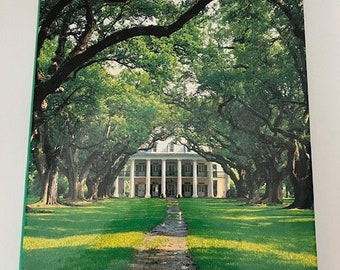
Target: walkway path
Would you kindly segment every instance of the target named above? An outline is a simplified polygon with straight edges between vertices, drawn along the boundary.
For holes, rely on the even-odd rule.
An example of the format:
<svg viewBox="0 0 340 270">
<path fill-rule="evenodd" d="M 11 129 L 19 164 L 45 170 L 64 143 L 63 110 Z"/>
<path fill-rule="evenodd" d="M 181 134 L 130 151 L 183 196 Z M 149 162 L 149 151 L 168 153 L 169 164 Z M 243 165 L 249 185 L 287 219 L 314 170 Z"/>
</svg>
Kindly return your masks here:
<svg viewBox="0 0 340 270">
<path fill-rule="evenodd" d="M 183 220 L 181 211 L 178 206 L 178 200 L 173 198 L 167 198 L 167 215 L 163 223 L 156 226 L 147 236 L 145 242 L 136 254 L 135 261 L 131 266 L 132 270 L 150 269 L 169 270 L 183 270 L 181 269 L 195 270 L 196 268 L 190 255 L 189 255 L 185 237 L 187 236 L 188 232 L 187 224 Z"/>
</svg>

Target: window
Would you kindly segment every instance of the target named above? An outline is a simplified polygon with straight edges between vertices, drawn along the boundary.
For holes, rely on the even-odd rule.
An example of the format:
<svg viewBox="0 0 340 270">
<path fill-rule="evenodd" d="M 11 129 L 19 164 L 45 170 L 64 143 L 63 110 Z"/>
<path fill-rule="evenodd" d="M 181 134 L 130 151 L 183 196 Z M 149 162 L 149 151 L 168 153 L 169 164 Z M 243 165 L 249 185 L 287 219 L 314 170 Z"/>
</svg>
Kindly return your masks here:
<svg viewBox="0 0 340 270">
<path fill-rule="evenodd" d="M 186 193 L 190 193 L 191 191 L 191 185 L 189 184 L 184 184 L 184 192 Z"/>
<path fill-rule="evenodd" d="M 206 177 L 207 175 L 207 166 L 203 163 L 198 163 L 197 168 L 198 173 L 197 171 L 197 173 L 199 177 Z"/>
<path fill-rule="evenodd" d="M 161 165 L 159 163 L 155 163 L 151 165 L 151 172 L 152 170 L 151 175 L 154 176 L 160 176 L 161 174 Z"/>
<path fill-rule="evenodd" d="M 136 164 L 136 175 L 139 176 L 145 176 L 146 170 L 146 164 L 144 163 L 138 163 L 140 164 Z"/>
<path fill-rule="evenodd" d="M 204 184 L 198 184 L 197 189 L 198 187 L 198 193 L 205 193 L 206 187 Z"/>
<path fill-rule="evenodd" d="M 177 175 L 177 168 L 175 163 L 168 163 L 167 166 L 167 175 L 169 176 L 173 176 Z"/>
<path fill-rule="evenodd" d="M 173 142 L 169 144 L 168 147 L 168 152 L 174 152 L 174 143 Z"/>
<path fill-rule="evenodd" d="M 191 172 L 192 170 L 192 165 L 188 163 L 187 162 L 184 166 L 184 172 Z"/>
<path fill-rule="evenodd" d="M 213 196 L 216 197 L 217 195 L 217 191 L 218 185 L 217 184 L 217 180 L 214 180 L 213 183 Z"/>
<path fill-rule="evenodd" d="M 191 152 L 191 151 L 188 147 L 184 146 L 184 152 L 187 153 Z"/>
<path fill-rule="evenodd" d="M 182 170 L 183 172 L 183 176 L 192 176 L 192 165 L 189 163 L 185 163 Z"/>
<path fill-rule="evenodd" d="M 201 197 L 207 196 L 207 185 L 203 184 L 204 183 L 199 183 L 197 187 L 198 196 Z"/>
<path fill-rule="evenodd" d="M 215 164 L 213 164 L 212 168 L 213 166 L 213 177 L 217 177 L 217 165 Z"/>
<path fill-rule="evenodd" d="M 141 164 L 137 164 L 136 167 L 136 171 L 140 172 L 144 172 L 146 168 L 146 167 L 145 163 L 139 163 Z"/>
<path fill-rule="evenodd" d="M 159 172 L 161 167 L 162 166 L 158 163 L 156 163 L 152 165 L 152 171 L 155 172 Z"/>
<path fill-rule="evenodd" d="M 199 163 L 198 166 L 198 172 L 205 172 L 205 165 L 203 163 Z"/>
<path fill-rule="evenodd" d="M 152 152 L 157 152 L 157 143 L 155 142 L 152 148 Z"/>
</svg>

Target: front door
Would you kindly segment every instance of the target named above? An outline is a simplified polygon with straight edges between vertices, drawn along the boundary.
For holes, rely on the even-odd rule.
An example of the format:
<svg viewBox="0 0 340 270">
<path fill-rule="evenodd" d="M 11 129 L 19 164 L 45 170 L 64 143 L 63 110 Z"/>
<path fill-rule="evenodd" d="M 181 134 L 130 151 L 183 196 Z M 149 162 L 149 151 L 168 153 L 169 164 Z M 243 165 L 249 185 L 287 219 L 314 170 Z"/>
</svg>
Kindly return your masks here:
<svg viewBox="0 0 340 270">
<path fill-rule="evenodd" d="M 152 184 L 151 189 L 152 197 L 158 197 L 159 195 L 159 184 Z"/>
<path fill-rule="evenodd" d="M 137 196 L 140 197 L 144 197 L 145 195 L 145 184 L 138 184 L 137 187 Z"/>
<path fill-rule="evenodd" d="M 168 197 L 172 197 L 176 196 L 176 184 L 174 183 L 167 183 L 167 195 Z"/>
<path fill-rule="evenodd" d="M 183 196 L 186 197 L 191 197 L 192 195 L 192 185 L 190 184 L 184 184 L 183 187 Z"/>
<path fill-rule="evenodd" d="M 198 184 L 198 197 L 205 197 L 207 194 L 207 185 L 202 184 Z"/>
</svg>

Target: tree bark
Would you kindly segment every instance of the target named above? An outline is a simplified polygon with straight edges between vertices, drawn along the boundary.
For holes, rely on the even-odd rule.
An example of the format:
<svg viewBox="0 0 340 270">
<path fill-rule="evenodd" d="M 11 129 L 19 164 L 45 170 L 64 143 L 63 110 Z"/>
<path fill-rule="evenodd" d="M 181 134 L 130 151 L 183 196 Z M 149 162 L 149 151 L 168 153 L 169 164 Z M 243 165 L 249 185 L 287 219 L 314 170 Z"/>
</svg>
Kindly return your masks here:
<svg viewBox="0 0 340 270">
<path fill-rule="evenodd" d="M 270 162 L 269 166 L 267 170 L 268 174 L 266 178 L 266 188 L 265 193 L 260 202 L 268 205 L 272 205 L 281 204 L 283 203 L 283 196 L 282 192 L 283 184 L 283 173 L 278 171 L 277 169 L 277 165 Z"/>
<path fill-rule="evenodd" d="M 239 178 L 235 181 L 234 182 L 236 190 L 236 196 L 239 198 L 244 198 L 242 199 L 248 198 L 248 190 L 247 183 L 245 177 L 245 172 L 244 170 L 240 170 L 239 173 Z"/>
<path fill-rule="evenodd" d="M 58 162 L 54 161 L 51 166 L 49 173 L 49 180 L 47 200 L 46 204 L 50 205 L 54 205 L 59 204 L 58 199 L 58 178 L 59 176 L 57 163 Z"/>
<path fill-rule="evenodd" d="M 48 124 L 47 122 L 38 128 L 33 135 L 33 139 L 35 143 L 35 146 L 32 154 L 34 163 L 37 169 L 41 186 L 40 199 L 38 203 L 43 204 L 53 204 L 57 203 L 58 195 L 57 196 L 58 174 L 58 164 L 59 150 L 51 146 L 49 139 L 46 133 L 48 133 Z"/>
<path fill-rule="evenodd" d="M 122 156 L 120 155 L 114 154 L 116 155 L 112 155 L 111 163 L 107 163 L 106 173 L 104 177 L 103 181 L 100 182 L 98 186 L 98 196 L 99 198 L 112 197 L 114 192 L 113 185 L 117 178 L 119 174 L 119 173 L 123 168 L 130 156 L 129 154 L 126 154 Z"/>
<path fill-rule="evenodd" d="M 68 180 L 69 184 L 69 188 L 68 201 L 73 202 L 79 200 L 85 200 L 84 188 L 86 184 L 86 180 L 90 171 L 90 169 L 95 159 L 99 156 L 100 152 L 97 148 L 89 154 L 84 162 L 77 161 L 76 154 L 78 150 L 71 146 L 72 145 L 68 145 L 64 147 L 63 156 L 64 164 L 62 168 Z"/>
<path fill-rule="evenodd" d="M 86 198 L 90 200 L 97 200 L 98 198 L 98 187 L 100 182 L 100 178 L 98 177 L 94 177 L 92 178 L 88 176 L 87 181 L 86 179 L 86 184 L 88 191 L 87 196 Z"/>
<path fill-rule="evenodd" d="M 271 205 L 282 204 L 283 202 L 282 188 L 283 188 L 282 184 L 283 180 L 279 178 L 271 178 L 266 181 L 266 189 L 265 194 L 261 200 L 261 203 L 268 204 L 266 205 Z"/>
<path fill-rule="evenodd" d="M 312 181 L 311 156 L 310 145 L 304 145 L 296 141 L 290 152 L 290 162 L 292 170 L 292 184 L 294 191 L 294 201 L 288 208 L 310 209 L 314 208 L 313 184 Z"/>
</svg>

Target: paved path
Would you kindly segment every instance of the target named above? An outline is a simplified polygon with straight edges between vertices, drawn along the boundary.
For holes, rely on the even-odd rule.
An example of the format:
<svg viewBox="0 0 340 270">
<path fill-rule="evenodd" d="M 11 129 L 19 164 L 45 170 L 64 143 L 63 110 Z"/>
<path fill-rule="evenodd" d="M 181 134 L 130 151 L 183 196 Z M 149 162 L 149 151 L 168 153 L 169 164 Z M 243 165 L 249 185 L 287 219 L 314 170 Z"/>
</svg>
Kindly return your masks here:
<svg viewBox="0 0 340 270">
<path fill-rule="evenodd" d="M 137 252 L 134 263 L 130 266 L 132 270 L 150 269 L 171 270 L 181 270 L 183 269 L 194 270 L 197 268 L 188 252 L 188 248 L 185 239 L 188 233 L 187 225 L 182 217 L 182 214 L 178 206 L 178 200 L 173 198 L 167 198 L 167 215 L 163 223 L 156 226 L 147 236 L 145 242 Z"/>
</svg>

